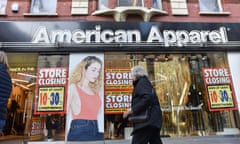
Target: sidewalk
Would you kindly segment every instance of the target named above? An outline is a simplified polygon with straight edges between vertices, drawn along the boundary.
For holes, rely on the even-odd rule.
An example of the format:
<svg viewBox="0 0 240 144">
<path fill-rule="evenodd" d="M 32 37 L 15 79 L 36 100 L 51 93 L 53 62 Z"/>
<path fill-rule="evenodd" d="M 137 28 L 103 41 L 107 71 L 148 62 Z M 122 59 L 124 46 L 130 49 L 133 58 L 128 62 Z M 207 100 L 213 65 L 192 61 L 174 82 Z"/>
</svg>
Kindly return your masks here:
<svg viewBox="0 0 240 144">
<path fill-rule="evenodd" d="M 226 135 L 217 136 L 213 135 L 215 136 L 196 136 L 188 137 L 170 138 L 162 138 L 163 144 L 240 144 L 240 135 L 230 135 L 224 136 Z M 0 143 L 3 144 L 23 144 L 22 138 L 20 137 L 13 137 L 9 136 L 9 138 L 5 140 L 1 139 L 0 138 Z M 107 140 L 103 142 L 91 142 L 87 144 L 131 144 L 131 140 Z M 45 141 L 41 142 L 27 142 L 30 144 L 64 144 L 64 142 L 62 141 L 58 141 L 50 142 Z M 80 144 L 80 142 L 76 142 L 74 143 L 68 143 L 71 144 Z M 83 144 L 86 144 L 86 142 L 83 142 Z"/>
<path fill-rule="evenodd" d="M 240 144 L 240 135 L 232 136 L 225 136 L 221 135 L 223 136 L 196 136 L 188 137 L 170 138 L 162 138 L 163 144 Z M 115 140 L 111 141 L 105 141 L 105 144 L 131 144 L 131 141 L 129 140 Z"/>
</svg>

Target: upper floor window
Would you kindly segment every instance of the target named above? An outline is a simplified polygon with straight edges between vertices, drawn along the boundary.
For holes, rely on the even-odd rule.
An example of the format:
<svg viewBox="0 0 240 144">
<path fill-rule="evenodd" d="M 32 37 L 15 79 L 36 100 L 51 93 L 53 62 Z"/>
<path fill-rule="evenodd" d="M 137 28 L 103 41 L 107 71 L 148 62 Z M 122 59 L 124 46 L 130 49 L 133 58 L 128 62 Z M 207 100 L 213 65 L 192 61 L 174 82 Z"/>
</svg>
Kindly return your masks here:
<svg viewBox="0 0 240 144">
<path fill-rule="evenodd" d="M 162 10 L 162 2 L 161 1 L 163 0 L 153 0 L 153 8 Z"/>
<path fill-rule="evenodd" d="M 222 12 L 221 0 L 199 0 L 200 12 Z"/>
<path fill-rule="evenodd" d="M 121 6 L 144 6 L 144 4 L 143 0 L 118 0 L 118 4 L 119 8 Z"/>
<path fill-rule="evenodd" d="M 103 10 L 108 8 L 108 0 L 99 0 L 98 3 L 98 8 L 99 10 Z"/>
<path fill-rule="evenodd" d="M 33 13 L 56 13 L 57 0 L 32 0 L 31 3 L 31 7 L 30 12 Z"/>
<path fill-rule="evenodd" d="M 0 0 L 0 14 L 5 14 L 6 4 L 7 4 L 7 0 Z"/>
<path fill-rule="evenodd" d="M 86 15 L 88 14 L 88 10 L 89 0 L 72 0 L 72 7 L 71 11 L 72 15 Z"/>
</svg>

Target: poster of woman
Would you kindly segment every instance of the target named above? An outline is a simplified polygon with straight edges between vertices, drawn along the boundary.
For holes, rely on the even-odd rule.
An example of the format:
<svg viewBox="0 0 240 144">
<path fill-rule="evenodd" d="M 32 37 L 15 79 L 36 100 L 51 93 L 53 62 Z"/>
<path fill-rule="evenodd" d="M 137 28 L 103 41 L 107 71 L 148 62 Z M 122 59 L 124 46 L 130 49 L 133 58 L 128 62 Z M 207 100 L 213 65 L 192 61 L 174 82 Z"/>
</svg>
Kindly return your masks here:
<svg viewBox="0 0 240 144">
<path fill-rule="evenodd" d="M 67 111 L 66 134 L 66 141 L 104 141 L 104 113 L 103 108 L 104 110 L 103 95 L 103 71 L 104 67 L 103 60 L 104 54 L 93 54 L 85 53 L 83 54 L 70 54 L 69 73 L 69 84 L 67 102 Z"/>
</svg>

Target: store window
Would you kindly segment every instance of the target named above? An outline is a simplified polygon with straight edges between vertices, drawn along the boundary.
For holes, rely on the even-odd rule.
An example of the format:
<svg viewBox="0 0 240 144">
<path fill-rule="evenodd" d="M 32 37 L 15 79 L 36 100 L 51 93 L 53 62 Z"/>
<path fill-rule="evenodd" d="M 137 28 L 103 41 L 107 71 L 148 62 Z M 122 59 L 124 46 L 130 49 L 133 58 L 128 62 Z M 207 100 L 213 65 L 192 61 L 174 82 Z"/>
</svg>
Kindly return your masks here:
<svg viewBox="0 0 240 144">
<path fill-rule="evenodd" d="M 43 141 L 47 141 L 64 140 L 66 118 L 65 117 L 66 108 L 67 88 L 67 83 L 69 59 L 69 55 L 38 55 L 37 68 L 38 66 L 37 79 L 35 94 L 37 97 L 34 98 L 34 111 L 32 116 L 33 120 L 32 121 L 40 117 L 42 119 L 41 122 L 45 126 L 42 128 L 43 134 L 43 138 L 39 138 L 38 140 Z M 31 134 L 29 140 L 34 140 L 35 136 Z M 28 133 L 33 133 L 31 128 Z"/>
<path fill-rule="evenodd" d="M 8 106 L 7 122 L 4 129 L 4 136 L 15 135 L 19 135 L 24 136 L 25 134 L 27 135 L 26 129 L 27 131 L 28 126 L 27 126 L 30 122 L 30 117 L 32 113 L 32 107 L 35 88 L 36 82 L 37 62 L 37 58 L 38 54 L 36 53 L 7 53 L 9 65 L 10 67 L 9 71 L 12 79 L 12 93 L 9 99 Z"/>
<path fill-rule="evenodd" d="M 200 12 L 220 12 L 224 11 L 222 9 L 221 0 L 199 0 Z"/>
<path fill-rule="evenodd" d="M 228 67 L 227 57 L 225 53 L 216 53 L 186 54 L 142 53 L 105 53 L 105 74 L 110 73 L 112 76 L 116 74 L 120 75 L 124 73 L 125 77 L 132 67 L 136 65 L 142 65 L 148 70 L 149 78 L 156 90 L 163 114 L 163 125 L 161 135 L 174 137 L 176 136 L 207 135 L 212 133 L 221 132 L 226 128 L 233 128 L 237 129 L 239 119 L 234 119 L 240 116 L 236 110 L 222 110 L 213 112 L 209 111 L 208 100 L 202 72 L 202 68 L 217 68 Z M 108 79 L 105 79 L 105 134 L 106 138 L 113 139 L 129 138 L 132 125 L 126 121 L 122 120 L 121 113 L 123 111 L 128 107 L 131 94 L 131 81 L 120 77 L 116 80 L 108 75 Z M 114 82 L 119 82 L 117 91 Z M 124 95 L 125 99 L 120 97 Z M 115 97 L 120 101 L 116 101 Z"/>
<path fill-rule="evenodd" d="M 57 1 L 58 0 L 32 0 L 31 2 L 31 6 L 30 13 L 40 14 L 47 13 L 56 13 Z"/>
<path fill-rule="evenodd" d="M 23 141 L 36 141 L 37 144 L 39 140 L 40 141 L 54 141 L 58 140 L 64 141 L 65 129 L 65 114 L 62 108 L 66 103 L 64 97 L 66 97 L 65 88 L 68 86 L 63 84 L 63 79 L 60 75 L 60 70 L 68 70 L 68 55 L 40 55 L 37 53 L 7 53 L 9 65 L 10 65 L 10 72 L 13 84 L 12 93 L 10 97 L 8 106 L 9 110 L 8 117 L 7 116 L 8 122 L 4 130 L 4 136 L 13 135 L 19 136 L 23 136 Z M 40 70 L 43 70 L 44 75 L 41 80 L 38 75 Z M 58 71 L 58 75 L 57 77 L 54 71 Z M 35 113 L 37 109 L 38 114 Z M 64 77 L 66 80 L 67 75 Z"/>
<path fill-rule="evenodd" d="M 0 0 L 0 14 L 5 14 L 5 12 L 6 8 L 7 0 Z"/>
</svg>

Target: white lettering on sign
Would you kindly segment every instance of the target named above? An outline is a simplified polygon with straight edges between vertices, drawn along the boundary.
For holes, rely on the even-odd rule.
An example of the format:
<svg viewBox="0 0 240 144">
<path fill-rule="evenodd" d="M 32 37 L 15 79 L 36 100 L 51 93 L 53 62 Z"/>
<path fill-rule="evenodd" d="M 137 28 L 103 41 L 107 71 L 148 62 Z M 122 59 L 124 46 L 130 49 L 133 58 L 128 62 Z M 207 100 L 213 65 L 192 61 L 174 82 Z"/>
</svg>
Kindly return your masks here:
<svg viewBox="0 0 240 144">
<path fill-rule="evenodd" d="M 128 43 L 139 42 L 146 42 L 150 43 L 155 42 L 162 42 L 167 47 L 173 45 L 182 46 L 187 43 L 197 44 L 198 43 L 205 43 L 209 41 L 215 44 L 228 42 L 227 32 L 226 27 L 221 27 L 217 30 L 193 30 L 189 31 L 185 30 L 165 30 L 161 31 L 158 26 L 153 25 L 150 30 L 147 36 L 147 40 L 142 40 L 141 34 L 140 30 L 129 30 L 119 29 L 115 30 L 107 29 L 102 30 L 101 25 L 96 25 L 94 29 L 88 29 L 84 30 L 80 29 L 76 29 L 72 31 L 68 30 L 54 30 L 50 31 L 44 26 L 39 27 L 34 36 L 32 42 L 35 43 L 73 43 L 77 44 L 94 42 L 97 43 L 117 43 L 124 42 Z"/>
<path fill-rule="evenodd" d="M 82 43 L 88 43 L 92 41 L 97 42 L 109 43 L 116 42 L 141 42 L 141 35 L 139 31 L 137 30 L 116 30 L 115 32 L 112 30 L 101 30 L 101 26 L 97 25 L 96 27 L 95 25 L 95 30 L 85 30 L 85 31 L 80 29 L 72 31 L 68 30 L 54 30 L 50 32 L 48 32 L 46 27 L 39 27 L 39 28 L 35 34 L 33 39 L 32 42 L 35 43 L 58 43 L 56 42 L 65 43 L 70 43 L 72 42 L 77 44 Z"/>
<path fill-rule="evenodd" d="M 67 74 L 67 69 L 63 68 L 41 68 L 40 70 L 39 68 L 38 79 L 38 84 L 42 86 L 43 85 L 65 85 L 67 81 L 66 82 Z"/>
<path fill-rule="evenodd" d="M 210 85 L 212 84 L 216 84 L 231 83 L 231 77 L 230 72 L 228 68 L 221 68 L 217 69 L 204 69 L 204 75 L 206 83 L 206 84 Z"/>
<path fill-rule="evenodd" d="M 207 31 L 202 30 L 202 31 L 197 30 L 193 30 L 189 32 L 185 30 L 176 30 L 178 31 L 170 30 L 163 30 L 163 33 L 160 32 L 157 26 L 152 26 L 148 37 L 147 42 L 164 42 L 166 47 L 167 46 L 168 46 L 175 43 L 179 46 L 181 46 L 186 43 L 204 43 L 208 41 L 208 40 L 216 44 L 221 42 L 223 43 L 228 42 L 228 40 L 225 27 L 220 27 L 220 29 L 219 30 Z"/>
</svg>

